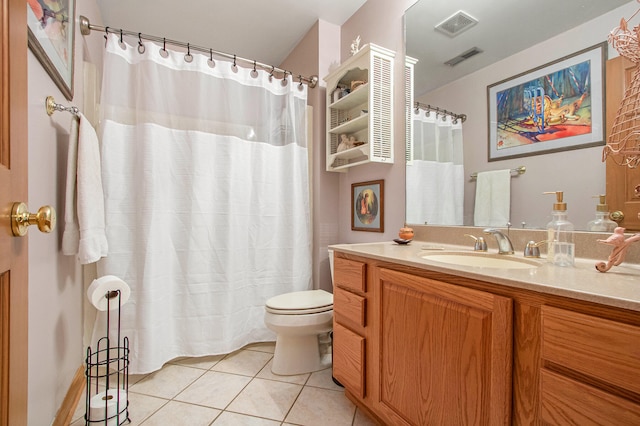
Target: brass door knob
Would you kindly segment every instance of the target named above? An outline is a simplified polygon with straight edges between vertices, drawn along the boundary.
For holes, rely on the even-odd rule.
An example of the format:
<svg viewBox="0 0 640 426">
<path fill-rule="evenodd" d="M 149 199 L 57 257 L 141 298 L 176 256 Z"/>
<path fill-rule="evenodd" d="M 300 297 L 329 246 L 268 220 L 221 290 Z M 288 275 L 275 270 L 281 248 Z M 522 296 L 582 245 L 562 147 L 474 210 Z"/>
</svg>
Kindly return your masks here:
<svg viewBox="0 0 640 426">
<path fill-rule="evenodd" d="M 616 221 L 614 222 L 619 223 L 624 220 L 624 213 L 621 211 L 615 211 L 610 214 L 610 216 L 611 220 Z"/>
<path fill-rule="evenodd" d="M 55 229 L 56 221 L 56 211 L 50 206 L 42 206 L 36 214 L 29 213 L 26 204 L 21 202 L 17 202 L 13 204 L 11 217 L 12 231 L 14 236 L 23 236 L 27 234 L 28 226 L 36 224 L 41 232 L 48 233 Z"/>
</svg>

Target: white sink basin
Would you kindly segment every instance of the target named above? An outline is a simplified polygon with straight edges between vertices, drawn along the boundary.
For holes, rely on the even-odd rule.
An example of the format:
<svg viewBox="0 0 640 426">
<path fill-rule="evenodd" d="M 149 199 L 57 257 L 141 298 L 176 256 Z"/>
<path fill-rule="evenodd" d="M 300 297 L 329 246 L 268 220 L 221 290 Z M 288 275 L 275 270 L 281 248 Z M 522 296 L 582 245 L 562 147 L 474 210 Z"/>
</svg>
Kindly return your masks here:
<svg viewBox="0 0 640 426">
<path fill-rule="evenodd" d="M 540 267 L 541 263 L 537 261 L 520 257 L 515 257 L 511 255 L 502 255 L 494 253 L 478 252 L 463 252 L 456 251 L 452 252 L 433 252 L 421 255 L 422 259 L 459 266 L 467 266 L 500 269 L 527 269 Z"/>
</svg>

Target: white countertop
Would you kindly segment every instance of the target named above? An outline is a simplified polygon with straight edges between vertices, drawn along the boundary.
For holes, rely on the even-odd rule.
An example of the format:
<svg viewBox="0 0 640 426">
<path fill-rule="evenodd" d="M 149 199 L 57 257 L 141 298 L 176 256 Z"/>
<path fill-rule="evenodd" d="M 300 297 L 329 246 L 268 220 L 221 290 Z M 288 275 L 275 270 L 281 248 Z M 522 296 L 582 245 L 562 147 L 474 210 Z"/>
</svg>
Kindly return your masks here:
<svg viewBox="0 0 640 426">
<path fill-rule="evenodd" d="M 611 268 L 608 272 L 602 273 L 595 269 L 596 260 L 588 259 L 576 259 L 575 267 L 559 267 L 546 262 L 544 258 L 539 259 L 540 267 L 525 269 L 506 269 L 452 265 L 422 258 L 421 256 L 439 249 L 471 252 L 468 246 L 465 247 L 413 240 L 409 245 L 401 245 L 391 242 L 332 245 L 328 248 L 341 252 L 396 263 L 408 266 L 476 279 L 506 286 L 577 299 L 640 312 L 640 267 L 636 264 L 623 264 Z M 522 254 L 515 254 L 510 256 L 522 258 Z"/>
</svg>

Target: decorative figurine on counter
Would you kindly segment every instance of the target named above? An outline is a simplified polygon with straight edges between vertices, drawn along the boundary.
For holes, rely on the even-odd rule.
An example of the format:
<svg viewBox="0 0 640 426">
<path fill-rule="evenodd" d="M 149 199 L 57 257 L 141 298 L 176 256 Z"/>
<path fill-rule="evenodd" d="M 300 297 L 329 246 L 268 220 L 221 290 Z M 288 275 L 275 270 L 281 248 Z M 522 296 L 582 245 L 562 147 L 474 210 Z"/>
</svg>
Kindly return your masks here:
<svg viewBox="0 0 640 426">
<path fill-rule="evenodd" d="M 405 226 L 401 228 L 400 227 L 399 234 L 398 234 L 400 239 L 405 240 L 409 240 L 413 239 L 414 235 L 414 233 L 413 229 L 409 227 L 405 224 Z"/>
<path fill-rule="evenodd" d="M 617 266 L 623 262 L 625 258 L 627 249 L 631 244 L 640 240 L 640 233 L 635 234 L 625 239 L 624 233 L 626 228 L 620 227 L 616 227 L 613 234 L 605 240 L 598 239 L 597 242 L 614 246 L 613 250 L 609 257 L 607 262 L 600 262 L 595 265 L 596 269 L 601 272 L 606 272 L 613 266 Z"/>
</svg>

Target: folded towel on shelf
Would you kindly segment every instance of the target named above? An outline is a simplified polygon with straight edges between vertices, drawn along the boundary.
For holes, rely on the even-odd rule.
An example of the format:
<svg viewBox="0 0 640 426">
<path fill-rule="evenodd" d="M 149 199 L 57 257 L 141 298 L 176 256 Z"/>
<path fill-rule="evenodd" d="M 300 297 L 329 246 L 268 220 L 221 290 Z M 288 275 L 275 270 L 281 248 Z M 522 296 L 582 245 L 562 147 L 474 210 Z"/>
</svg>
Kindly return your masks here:
<svg viewBox="0 0 640 426">
<path fill-rule="evenodd" d="M 101 174 L 100 149 L 97 135 L 91 124 L 80 112 L 78 118 L 73 120 L 71 125 L 67 168 L 65 211 L 65 227 L 62 244 L 63 254 L 68 255 L 76 254 L 81 264 L 92 263 L 107 255 L 108 247 L 105 230 L 104 209 L 104 199 Z"/>
<path fill-rule="evenodd" d="M 505 227 L 510 220 L 510 193 L 511 173 L 509 169 L 477 173 L 477 177 L 474 216 L 474 226 L 496 226 Z"/>
</svg>

